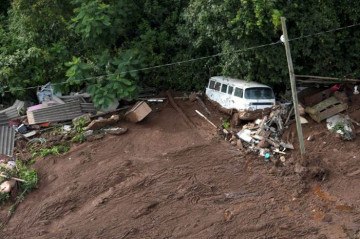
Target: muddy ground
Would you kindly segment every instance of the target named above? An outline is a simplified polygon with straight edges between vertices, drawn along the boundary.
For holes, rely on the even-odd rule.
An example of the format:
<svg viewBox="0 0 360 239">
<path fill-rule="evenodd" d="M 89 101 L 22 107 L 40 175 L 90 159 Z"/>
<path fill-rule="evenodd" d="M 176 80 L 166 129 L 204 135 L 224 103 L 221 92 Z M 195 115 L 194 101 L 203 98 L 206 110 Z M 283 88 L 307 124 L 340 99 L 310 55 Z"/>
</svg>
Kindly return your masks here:
<svg viewBox="0 0 360 239">
<path fill-rule="evenodd" d="M 61 156 L 44 158 L 34 163 L 40 178 L 39 188 L 27 195 L 1 233 L 0 238 L 8 239 L 91 238 L 115 238 L 119 239 L 142 238 L 317 238 L 360 238 L 360 190 L 359 186 L 360 172 L 360 136 L 352 142 L 344 141 L 327 131 L 325 124 L 317 124 L 312 121 L 303 127 L 305 138 L 313 134 L 313 141 L 306 141 L 307 158 L 300 159 L 297 148 L 287 155 L 284 165 L 275 165 L 254 154 L 240 150 L 226 142 L 219 136 L 214 128 L 195 113 L 194 109 L 203 110 L 198 104 L 187 101 L 176 101 L 196 127 L 189 127 L 175 109 L 168 103 L 153 105 L 153 111 L 146 120 L 138 124 L 120 122 L 119 126 L 130 128 L 128 133 L 120 136 L 107 136 L 103 139 L 74 146 L 69 153 Z M 284 137 L 296 144 L 295 124 L 291 126 Z M 219 125 L 221 115 L 209 106 L 213 113 L 210 119 Z M 3 222 L 9 208 L 5 205 L 1 211 L 0 217 Z M 359 114 L 353 107 L 350 114 Z"/>
</svg>

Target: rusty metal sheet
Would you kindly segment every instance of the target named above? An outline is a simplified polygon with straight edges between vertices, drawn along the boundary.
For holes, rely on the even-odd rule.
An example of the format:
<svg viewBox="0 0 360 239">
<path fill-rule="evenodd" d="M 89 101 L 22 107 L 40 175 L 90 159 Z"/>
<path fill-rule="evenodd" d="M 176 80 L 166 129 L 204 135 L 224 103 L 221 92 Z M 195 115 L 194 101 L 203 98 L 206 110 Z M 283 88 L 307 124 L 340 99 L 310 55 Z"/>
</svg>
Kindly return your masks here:
<svg viewBox="0 0 360 239">
<path fill-rule="evenodd" d="M 14 145 L 15 139 L 15 131 L 14 129 L 7 126 L 1 126 L 0 129 L 0 155 L 5 155 L 11 157 L 13 156 Z"/>
</svg>

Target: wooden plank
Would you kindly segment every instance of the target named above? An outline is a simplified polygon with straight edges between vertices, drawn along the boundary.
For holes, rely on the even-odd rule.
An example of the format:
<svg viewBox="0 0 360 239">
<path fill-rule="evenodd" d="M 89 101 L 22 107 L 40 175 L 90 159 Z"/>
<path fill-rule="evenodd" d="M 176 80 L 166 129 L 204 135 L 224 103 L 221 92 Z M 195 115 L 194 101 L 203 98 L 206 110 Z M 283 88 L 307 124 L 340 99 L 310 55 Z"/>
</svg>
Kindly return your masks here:
<svg viewBox="0 0 360 239">
<path fill-rule="evenodd" d="M 329 97 L 331 98 L 327 99 L 312 107 L 307 107 L 305 110 L 311 117 L 313 119 L 317 122 L 321 122 L 321 121 L 345 110 L 349 107 L 346 103 L 342 103 L 334 97 Z"/>
</svg>

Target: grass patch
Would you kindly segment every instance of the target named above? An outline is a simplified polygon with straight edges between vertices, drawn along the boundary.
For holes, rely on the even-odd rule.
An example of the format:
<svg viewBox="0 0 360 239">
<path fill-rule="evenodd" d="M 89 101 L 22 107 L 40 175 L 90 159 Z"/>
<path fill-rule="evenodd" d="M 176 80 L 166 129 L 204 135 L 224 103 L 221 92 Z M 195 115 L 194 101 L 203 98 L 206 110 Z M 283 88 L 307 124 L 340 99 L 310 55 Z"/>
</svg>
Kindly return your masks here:
<svg viewBox="0 0 360 239">
<path fill-rule="evenodd" d="M 59 144 L 61 145 L 57 145 L 47 148 L 35 148 L 31 149 L 32 154 L 32 158 L 41 157 L 45 157 L 51 155 L 60 155 L 65 153 L 69 151 L 70 150 L 70 146 L 65 144 Z"/>
</svg>

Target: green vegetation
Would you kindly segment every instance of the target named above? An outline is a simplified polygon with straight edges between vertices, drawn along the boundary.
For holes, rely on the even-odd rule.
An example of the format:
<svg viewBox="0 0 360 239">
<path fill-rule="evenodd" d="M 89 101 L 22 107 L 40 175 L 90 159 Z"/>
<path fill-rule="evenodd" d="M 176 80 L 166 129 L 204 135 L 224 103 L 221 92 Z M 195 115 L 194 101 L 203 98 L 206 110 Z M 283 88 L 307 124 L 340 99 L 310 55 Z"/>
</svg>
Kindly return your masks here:
<svg viewBox="0 0 360 239">
<path fill-rule="evenodd" d="M 229 120 L 227 119 L 228 120 L 223 120 L 222 125 L 223 128 L 226 129 L 230 128 L 231 125 Z"/>
<path fill-rule="evenodd" d="M 38 183 L 38 176 L 35 170 L 31 169 L 23 163 L 22 162 L 18 160 L 16 163 L 17 173 L 17 177 L 26 181 L 26 182 L 20 184 L 21 191 L 24 191 L 29 192 L 36 188 L 36 187 Z"/>
<path fill-rule="evenodd" d="M 3 0 L 0 7 L 0 93 L 3 93 L 3 101 L 15 98 L 23 99 L 33 95 L 24 88 L 43 84 L 49 81 L 62 83 L 66 78 L 66 84 L 57 85 L 65 93 L 85 88 L 92 96 L 96 106 L 106 106 L 116 99 L 132 99 L 138 92 L 140 86 L 145 85 L 183 90 L 203 89 L 209 76 L 223 74 L 245 79 L 281 86 L 288 84 L 288 73 L 284 48 L 281 44 L 244 51 L 237 50 L 265 44 L 278 42 L 281 34 L 280 16 L 285 16 L 288 20 L 289 38 L 295 38 L 358 23 L 360 19 L 359 9 L 356 1 L 340 1 L 330 0 L 322 1 L 232 0 L 224 1 L 190 0 L 159 1 L 141 0 L 137 1 L 123 0 Z M 360 45 L 358 40 L 360 36 L 360 26 L 291 41 L 291 46 L 296 73 L 301 74 L 359 78 L 360 72 L 358 65 Z M 171 66 L 142 71 L 136 69 L 212 55 L 223 53 L 223 55 Z"/>
<path fill-rule="evenodd" d="M 83 132 L 79 132 L 73 137 L 72 137 L 71 141 L 74 143 L 82 143 L 86 141 L 86 138 Z"/>
<path fill-rule="evenodd" d="M 82 143 L 86 141 L 86 138 L 84 134 L 84 128 L 88 123 L 86 119 L 84 117 L 80 117 L 74 122 L 73 123 L 75 132 L 76 132 L 75 136 L 72 137 L 71 141 L 74 143 Z"/>
<path fill-rule="evenodd" d="M 81 117 L 77 119 L 73 124 L 74 126 L 74 130 L 78 133 L 82 133 L 84 131 L 84 127 L 88 124 L 87 120 L 83 117 Z"/>
</svg>

